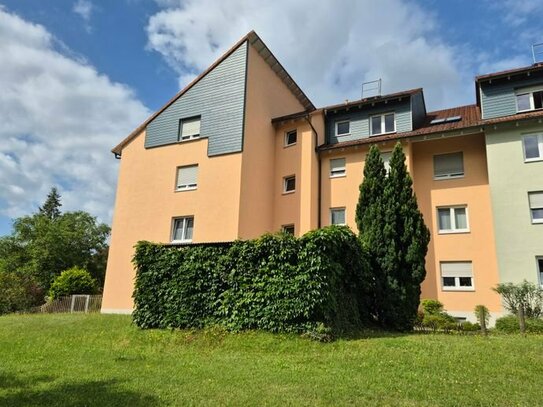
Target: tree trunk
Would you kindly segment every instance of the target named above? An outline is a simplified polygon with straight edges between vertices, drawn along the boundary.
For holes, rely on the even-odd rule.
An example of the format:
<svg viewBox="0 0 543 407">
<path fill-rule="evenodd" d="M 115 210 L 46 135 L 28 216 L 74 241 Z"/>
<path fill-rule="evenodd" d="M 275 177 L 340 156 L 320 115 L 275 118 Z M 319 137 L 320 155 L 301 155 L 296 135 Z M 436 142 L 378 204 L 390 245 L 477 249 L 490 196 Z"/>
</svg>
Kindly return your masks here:
<svg viewBox="0 0 543 407">
<path fill-rule="evenodd" d="M 519 322 L 520 332 L 525 335 L 526 327 L 525 314 L 523 306 L 519 306 L 518 313 Z"/>
</svg>

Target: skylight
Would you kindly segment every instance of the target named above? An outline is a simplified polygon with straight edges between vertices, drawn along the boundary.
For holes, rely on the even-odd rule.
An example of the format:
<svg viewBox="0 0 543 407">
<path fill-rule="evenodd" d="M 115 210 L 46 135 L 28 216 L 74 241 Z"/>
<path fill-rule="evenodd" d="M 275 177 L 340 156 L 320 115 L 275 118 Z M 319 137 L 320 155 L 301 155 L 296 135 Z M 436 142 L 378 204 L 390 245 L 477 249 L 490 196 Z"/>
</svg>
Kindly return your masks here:
<svg viewBox="0 0 543 407">
<path fill-rule="evenodd" d="M 438 124 L 449 123 L 453 122 L 460 121 L 462 117 L 460 116 L 454 116 L 450 117 L 434 119 L 429 123 L 433 125 Z"/>
</svg>

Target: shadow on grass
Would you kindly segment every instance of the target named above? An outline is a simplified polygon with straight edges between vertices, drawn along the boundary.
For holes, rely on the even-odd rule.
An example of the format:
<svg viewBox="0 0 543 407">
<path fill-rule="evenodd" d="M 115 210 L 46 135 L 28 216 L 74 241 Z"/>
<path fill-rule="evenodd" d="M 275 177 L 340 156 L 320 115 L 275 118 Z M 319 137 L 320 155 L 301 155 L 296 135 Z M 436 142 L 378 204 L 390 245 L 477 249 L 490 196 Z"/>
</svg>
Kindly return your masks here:
<svg viewBox="0 0 543 407">
<path fill-rule="evenodd" d="M 159 400 L 155 396 L 124 389 L 120 385 L 120 381 L 110 380 L 53 384 L 54 378 L 47 376 L 36 376 L 23 379 L 10 374 L 0 373 L 0 406 L 42 406 L 46 405 L 53 406 L 128 406 L 132 407 L 149 406 L 159 406 Z"/>
</svg>

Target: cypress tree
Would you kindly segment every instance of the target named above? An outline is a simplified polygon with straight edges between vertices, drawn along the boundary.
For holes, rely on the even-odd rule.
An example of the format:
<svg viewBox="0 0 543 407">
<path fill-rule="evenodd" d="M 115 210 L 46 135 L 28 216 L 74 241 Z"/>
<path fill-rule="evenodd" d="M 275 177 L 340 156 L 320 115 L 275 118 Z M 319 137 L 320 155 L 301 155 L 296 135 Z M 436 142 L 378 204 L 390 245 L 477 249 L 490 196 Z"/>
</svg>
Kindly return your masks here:
<svg viewBox="0 0 543 407">
<path fill-rule="evenodd" d="M 360 241 L 368 256 L 371 268 L 371 277 L 368 283 L 372 286 L 368 288 L 369 296 L 367 303 L 367 307 L 378 322 L 381 318 L 381 312 L 385 299 L 384 288 L 385 282 L 381 268 L 380 258 L 384 256 L 386 247 L 383 234 L 383 226 L 385 213 L 383 199 L 383 191 L 386 179 L 386 171 L 378 148 L 374 144 L 367 153 L 364 169 L 364 177 L 359 189 L 360 193 L 356 211 L 356 221 L 359 232 Z"/>
<path fill-rule="evenodd" d="M 417 200 L 412 187 L 412 180 L 407 170 L 404 153 L 399 142 L 395 146 L 390 162 L 390 171 L 385 183 L 382 199 L 382 205 L 384 209 L 383 238 L 383 243 L 386 247 L 383 251 L 383 256 L 378 259 L 385 283 L 383 293 L 386 301 L 382 303 L 383 307 L 380 317 L 381 324 L 386 327 L 399 330 L 407 330 L 412 329 L 420 299 L 420 285 L 426 276 L 425 265 L 425 259 L 430 239 L 430 233 L 424 222 L 423 216 L 418 207 Z"/>
<path fill-rule="evenodd" d="M 59 217 L 61 213 L 60 208 L 62 205 L 60 201 L 61 197 L 56 188 L 57 187 L 53 187 L 47 196 L 47 197 L 45 202 L 42 207 L 39 207 L 39 214 L 42 215 L 51 220 L 53 220 Z"/>
</svg>

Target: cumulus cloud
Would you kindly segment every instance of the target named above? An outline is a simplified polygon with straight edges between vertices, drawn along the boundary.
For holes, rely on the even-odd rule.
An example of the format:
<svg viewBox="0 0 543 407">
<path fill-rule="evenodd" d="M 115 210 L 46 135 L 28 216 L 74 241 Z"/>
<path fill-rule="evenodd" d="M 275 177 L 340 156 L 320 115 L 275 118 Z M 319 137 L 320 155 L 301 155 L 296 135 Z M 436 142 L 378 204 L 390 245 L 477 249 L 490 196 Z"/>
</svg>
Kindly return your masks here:
<svg viewBox="0 0 543 407">
<path fill-rule="evenodd" d="M 27 21 L 0 8 L 0 54 L 3 62 L 0 66 L 0 108 L 1 113 L 0 128 L 0 214 L 15 217 L 31 212 L 43 201 L 52 185 L 59 186 L 65 210 L 85 209 L 103 221 L 110 222 L 117 174 L 117 164 L 109 150 L 114 145 L 147 117 L 149 112 L 128 87 L 111 81 L 108 77 L 97 72 L 95 68 L 56 49 L 56 40 L 44 27 Z"/>
<path fill-rule="evenodd" d="M 432 109 L 473 102 L 475 98 L 473 88 L 473 67 L 464 49 L 448 44 L 440 38 L 434 17 L 415 3 L 401 0 L 346 0 L 342 1 L 278 0 L 273 2 L 237 0 L 226 2 L 211 0 L 157 0 L 161 10 L 151 17 L 147 26 L 149 48 L 160 53 L 179 75 L 180 85 L 184 85 L 207 66 L 245 33 L 254 28 L 314 103 L 322 105 L 360 98 L 362 82 L 383 78 L 383 92 L 387 93 L 424 86 L 428 108 Z"/>
</svg>

